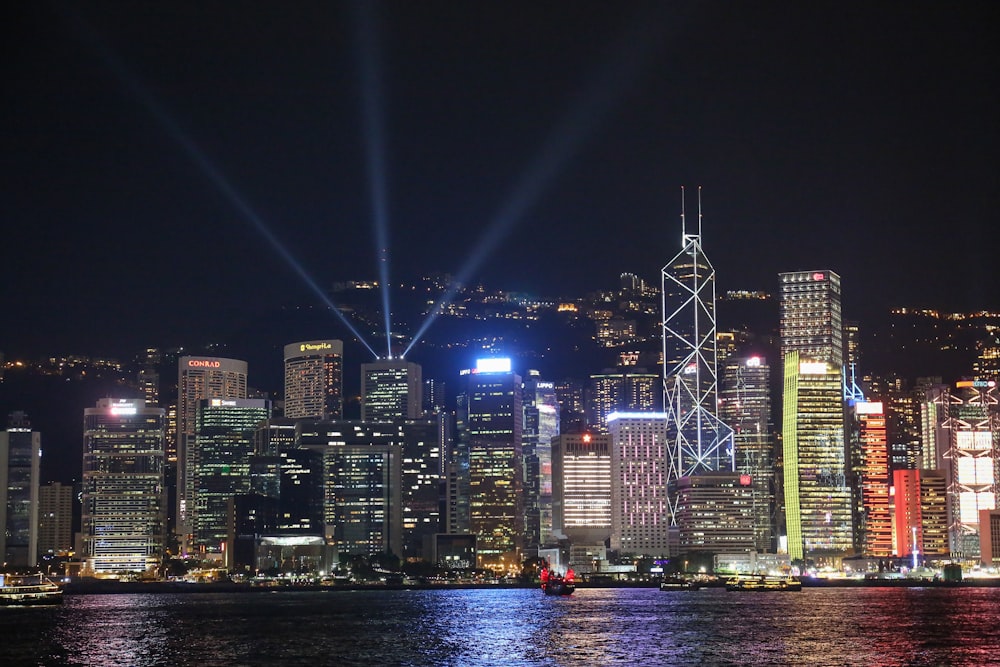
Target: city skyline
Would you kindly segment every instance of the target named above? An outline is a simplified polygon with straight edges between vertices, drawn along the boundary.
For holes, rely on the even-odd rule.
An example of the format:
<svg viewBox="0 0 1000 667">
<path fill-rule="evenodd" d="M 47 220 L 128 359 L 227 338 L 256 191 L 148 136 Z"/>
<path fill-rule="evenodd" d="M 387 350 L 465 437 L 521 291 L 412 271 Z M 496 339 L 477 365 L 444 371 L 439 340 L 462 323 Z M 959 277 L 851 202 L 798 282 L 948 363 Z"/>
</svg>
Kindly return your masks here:
<svg viewBox="0 0 1000 667">
<path fill-rule="evenodd" d="M 0 305 L 23 324 L 4 331 L 0 350 L 89 348 L 115 338 L 122 347 L 191 339 L 198 320 L 241 321 L 294 304 L 324 305 L 314 287 L 356 277 L 397 282 L 434 269 L 508 289 L 565 293 L 595 290 L 626 270 L 650 279 L 679 248 L 680 185 L 705 186 L 705 232 L 722 291 L 742 288 L 776 291 L 778 272 L 828 267 L 845 279 L 845 312 L 858 319 L 895 305 L 964 310 L 1000 307 L 989 288 L 997 273 L 986 252 L 990 211 L 997 209 L 995 53 L 988 9 L 975 5 L 883 7 L 629 3 L 618 5 L 343 4 L 290 10 L 253 4 L 232 8 L 20 7 L 10 22 L 12 104 L 3 110 L 5 246 L 15 249 L 1 270 Z M 332 316 L 330 336 L 344 336 Z M 961 269 L 961 285 L 946 279 Z"/>
</svg>

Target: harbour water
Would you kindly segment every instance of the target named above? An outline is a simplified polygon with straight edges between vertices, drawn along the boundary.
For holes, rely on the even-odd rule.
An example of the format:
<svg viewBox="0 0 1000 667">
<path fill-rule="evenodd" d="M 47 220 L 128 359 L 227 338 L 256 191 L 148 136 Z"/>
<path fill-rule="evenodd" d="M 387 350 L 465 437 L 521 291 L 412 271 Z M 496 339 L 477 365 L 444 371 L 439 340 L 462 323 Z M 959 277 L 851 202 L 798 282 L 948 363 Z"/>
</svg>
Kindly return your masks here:
<svg viewBox="0 0 1000 667">
<path fill-rule="evenodd" d="M 157 594 L 69 595 L 61 607 L 0 609 L 0 665 L 93 665 L 97 666 L 336 665 L 794 665 L 963 666 L 1000 665 L 1000 588 L 811 588 L 798 593 L 738 593 L 717 589 L 665 592 L 654 589 L 579 589 L 571 598 L 546 597 L 534 589 L 418 590 Z"/>
</svg>

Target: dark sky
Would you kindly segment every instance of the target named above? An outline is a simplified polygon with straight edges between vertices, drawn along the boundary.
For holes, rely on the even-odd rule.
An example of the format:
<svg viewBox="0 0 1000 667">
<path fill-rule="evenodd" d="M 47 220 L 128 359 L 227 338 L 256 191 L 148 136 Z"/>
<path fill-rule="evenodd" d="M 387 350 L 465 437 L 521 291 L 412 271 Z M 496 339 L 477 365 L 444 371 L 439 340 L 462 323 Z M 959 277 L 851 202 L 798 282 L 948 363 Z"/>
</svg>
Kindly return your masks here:
<svg viewBox="0 0 1000 667">
<path fill-rule="evenodd" d="M 688 185 L 688 222 L 696 220 L 695 186 L 704 186 L 704 245 L 716 268 L 720 288 L 776 289 L 778 271 L 831 267 L 843 275 L 846 313 L 857 318 L 901 304 L 956 310 L 1000 307 L 996 270 L 1000 176 L 998 26 L 992 3 L 608 2 L 451 2 L 346 3 L 210 2 L 22 4 L 2 19 L 0 344 L 4 352 L 82 352 L 182 343 L 197 337 L 204 321 L 320 300 L 260 232 L 263 224 L 320 287 L 348 278 L 377 278 L 374 211 L 385 212 L 391 276 L 404 279 L 435 270 L 457 273 L 477 256 L 468 277 L 498 287 L 554 295 L 611 287 L 622 270 L 658 281 L 659 270 L 679 249 L 680 185 Z M 382 171 L 383 209 L 372 206 L 370 173 Z"/>
</svg>

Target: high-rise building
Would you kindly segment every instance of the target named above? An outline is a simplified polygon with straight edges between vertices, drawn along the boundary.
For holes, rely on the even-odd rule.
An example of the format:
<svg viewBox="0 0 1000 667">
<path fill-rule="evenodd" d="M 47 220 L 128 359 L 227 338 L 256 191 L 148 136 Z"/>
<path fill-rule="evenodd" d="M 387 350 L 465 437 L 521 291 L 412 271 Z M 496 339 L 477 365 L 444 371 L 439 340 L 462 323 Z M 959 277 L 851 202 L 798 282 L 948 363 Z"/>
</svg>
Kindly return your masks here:
<svg viewBox="0 0 1000 667">
<path fill-rule="evenodd" d="M 343 343 L 339 340 L 318 340 L 292 343 L 284 346 L 284 417 L 291 419 L 341 419 L 343 415 Z"/>
<path fill-rule="evenodd" d="M 981 511 L 997 509 L 996 500 L 998 489 L 997 472 L 1000 465 L 1000 411 L 995 380 L 962 380 L 952 388 L 941 386 L 932 388 L 928 393 L 930 411 L 934 416 L 934 436 L 932 440 L 939 469 L 947 471 L 951 553 L 957 559 L 979 559 L 979 520 Z"/>
<path fill-rule="evenodd" d="M 553 519 L 553 535 L 559 539 L 567 539 L 574 545 L 587 545 L 602 544 L 610 537 L 612 530 L 612 481 L 611 438 L 609 434 L 585 432 L 559 435 L 552 439 Z"/>
<path fill-rule="evenodd" d="M 780 274 L 780 333 L 784 375 L 783 409 L 784 488 L 788 552 L 793 559 L 816 557 L 836 558 L 851 553 L 854 547 L 851 492 L 848 482 L 848 462 L 845 448 L 844 387 L 844 336 L 841 312 L 841 283 L 839 274 L 826 270 L 788 272 Z"/>
<path fill-rule="evenodd" d="M 247 362 L 225 358 L 184 356 L 179 358 L 177 417 L 177 499 L 176 532 L 181 536 L 182 548 L 187 548 L 192 528 L 189 513 L 189 501 L 194 495 L 194 474 L 196 463 L 194 445 L 195 428 L 199 402 L 205 399 L 247 399 Z"/>
<path fill-rule="evenodd" d="M 611 548 L 626 554 L 660 556 L 670 556 L 669 531 L 671 524 L 671 512 L 668 504 L 667 471 L 664 465 L 671 443 L 667 438 L 667 415 L 663 413 L 621 413 L 610 415 L 608 422 L 611 439 L 612 502 L 612 517 Z"/>
<path fill-rule="evenodd" d="M 389 552 L 399 557 L 403 554 L 402 501 L 402 460 L 405 439 L 400 425 L 382 422 L 300 420 L 297 426 L 297 446 L 317 452 L 322 458 L 323 516 L 326 540 L 344 557 L 355 555 L 370 556 Z"/>
<path fill-rule="evenodd" d="M 469 529 L 477 536 L 478 552 L 482 565 L 495 567 L 520 561 L 524 522 L 522 427 L 523 414 L 521 377 L 512 371 L 510 359 L 504 358 L 477 359 L 476 369 L 462 371 L 457 434 L 457 446 L 462 452 L 460 458 L 468 461 Z"/>
<path fill-rule="evenodd" d="M 630 368 L 608 369 L 601 373 L 591 375 L 587 392 L 587 407 L 588 423 L 591 429 L 607 432 L 607 416 L 616 412 L 661 411 L 661 379 L 657 374 L 648 373 L 642 368 Z"/>
<path fill-rule="evenodd" d="M 893 512 L 893 553 L 900 557 L 912 557 L 915 545 L 921 556 L 928 559 L 944 560 L 950 558 L 948 511 L 947 476 L 943 471 L 931 470 L 898 469 L 893 472 L 894 505 Z"/>
<path fill-rule="evenodd" d="M 664 411 L 667 416 L 667 434 L 670 444 L 666 456 L 666 474 L 668 486 L 684 476 L 714 471 L 733 470 L 735 464 L 731 429 L 718 418 L 717 352 L 715 271 L 702 249 L 701 240 L 700 188 L 697 232 L 688 231 L 682 206 L 682 222 L 681 251 L 661 270 L 663 317 L 662 323 Z M 676 497 L 668 495 L 671 523 L 675 521 Z"/>
<path fill-rule="evenodd" d="M 421 394 L 423 387 L 421 365 L 400 359 L 389 359 L 362 364 L 361 397 L 361 421 L 391 421 L 399 418 L 416 419 L 422 416 L 422 399 Z"/>
<path fill-rule="evenodd" d="M 38 550 L 38 509 L 41 445 L 41 433 L 33 431 L 26 413 L 14 412 L 9 415 L 7 429 L 0 432 L 0 555 L 6 564 L 18 566 L 36 566 Z"/>
<path fill-rule="evenodd" d="M 213 398 L 200 401 L 196 417 L 194 445 L 194 495 L 189 499 L 194 538 L 193 546 L 206 554 L 224 554 L 228 528 L 229 502 L 233 496 L 250 493 L 250 458 L 255 452 L 255 437 L 259 426 L 270 417 L 270 401 L 261 399 L 231 399 Z"/>
<path fill-rule="evenodd" d="M 143 399 L 106 399 L 98 400 L 96 407 L 84 410 L 82 520 L 83 556 L 86 562 L 85 571 L 98 576 L 118 576 L 155 570 L 164 552 L 166 535 L 166 496 L 164 484 L 164 411 L 160 408 L 147 408 Z"/>
<path fill-rule="evenodd" d="M 725 553 L 754 552 L 756 548 L 753 521 L 753 492 L 749 475 L 722 471 L 685 476 L 676 481 L 677 508 L 676 523 L 678 535 L 678 553 L 704 552 Z"/>
<path fill-rule="evenodd" d="M 736 471 L 751 477 L 751 502 L 756 550 L 762 553 L 776 553 L 776 507 L 775 450 L 771 412 L 770 367 L 762 356 L 734 356 L 727 359 L 723 367 L 719 404 L 719 416 L 733 431 Z"/>
<path fill-rule="evenodd" d="M 523 480 L 525 500 L 525 545 L 543 545 L 551 538 L 552 526 L 552 457 L 551 441 L 560 433 L 559 408 L 553 382 L 542 380 L 538 371 L 529 370 L 523 388 L 523 408 L 524 412 L 522 436 L 523 446 Z"/>
<path fill-rule="evenodd" d="M 793 560 L 808 558 L 835 558 L 849 554 L 853 547 L 851 492 L 847 483 L 844 435 L 844 416 L 841 390 L 842 376 L 839 368 L 822 361 L 801 361 L 798 350 L 789 350 L 784 355 L 784 414 L 783 418 L 784 488 L 788 553 Z"/>
<path fill-rule="evenodd" d="M 859 401 L 854 403 L 851 414 L 856 424 L 861 466 L 855 478 L 859 500 L 854 519 L 856 545 L 864 556 L 884 558 L 893 554 L 893 537 L 889 490 L 892 481 L 890 475 L 885 412 L 882 401 Z"/>
<path fill-rule="evenodd" d="M 52 482 L 39 488 L 38 517 L 38 556 L 66 554 L 73 549 L 73 488 L 58 482 Z"/>
<path fill-rule="evenodd" d="M 826 270 L 788 272 L 779 274 L 780 286 L 780 333 L 782 359 L 790 351 L 798 351 L 800 360 L 826 362 L 833 365 L 839 374 L 844 362 L 843 328 L 841 310 L 841 280 L 839 274 Z"/>
</svg>

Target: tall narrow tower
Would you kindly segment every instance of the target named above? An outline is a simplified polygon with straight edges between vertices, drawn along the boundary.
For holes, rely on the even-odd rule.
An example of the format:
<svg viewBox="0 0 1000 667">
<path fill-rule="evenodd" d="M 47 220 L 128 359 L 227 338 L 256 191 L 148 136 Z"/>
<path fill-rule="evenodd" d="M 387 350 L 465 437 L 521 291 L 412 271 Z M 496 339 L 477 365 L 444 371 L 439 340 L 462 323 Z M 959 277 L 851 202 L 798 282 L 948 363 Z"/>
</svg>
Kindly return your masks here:
<svg viewBox="0 0 1000 667">
<path fill-rule="evenodd" d="M 686 226 L 682 193 L 682 249 L 662 270 L 664 400 L 668 445 L 665 479 L 669 485 L 682 477 L 707 471 L 734 470 L 733 431 L 717 417 L 717 360 L 715 306 L 715 271 L 701 248 L 701 210 L 699 189 L 699 207 L 697 233 L 690 233 Z M 668 493 L 671 524 L 675 522 L 676 496 Z"/>
</svg>

